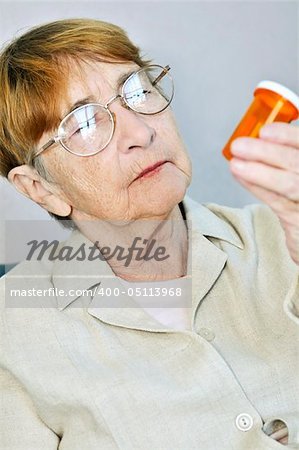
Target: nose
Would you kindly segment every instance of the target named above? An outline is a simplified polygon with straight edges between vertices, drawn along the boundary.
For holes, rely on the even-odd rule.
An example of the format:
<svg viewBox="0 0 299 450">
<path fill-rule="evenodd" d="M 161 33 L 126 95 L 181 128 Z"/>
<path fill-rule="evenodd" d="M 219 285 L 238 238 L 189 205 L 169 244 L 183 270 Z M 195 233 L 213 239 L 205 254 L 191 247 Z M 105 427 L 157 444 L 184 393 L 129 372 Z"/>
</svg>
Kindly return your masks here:
<svg viewBox="0 0 299 450">
<path fill-rule="evenodd" d="M 118 147 L 123 153 L 130 151 L 134 148 L 141 148 L 146 149 L 154 142 L 156 135 L 155 129 L 149 125 L 147 116 L 138 113 L 130 109 L 123 100 L 121 95 L 117 95 L 110 100 L 106 105 L 113 114 L 115 123 L 115 130 L 113 139 L 115 139 Z M 114 102 L 118 99 L 122 100 L 119 102 Z"/>
</svg>

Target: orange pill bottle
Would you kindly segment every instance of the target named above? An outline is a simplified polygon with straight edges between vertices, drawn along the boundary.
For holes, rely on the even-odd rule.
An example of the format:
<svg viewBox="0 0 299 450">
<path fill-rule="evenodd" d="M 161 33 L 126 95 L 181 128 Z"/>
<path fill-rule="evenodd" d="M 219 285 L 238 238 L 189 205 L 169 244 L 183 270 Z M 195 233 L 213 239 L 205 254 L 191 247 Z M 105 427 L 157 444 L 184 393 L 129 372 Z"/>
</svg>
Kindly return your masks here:
<svg viewBox="0 0 299 450">
<path fill-rule="evenodd" d="M 230 160 L 232 157 L 230 150 L 230 146 L 233 140 L 239 137 L 245 136 L 254 137 L 258 137 L 260 128 L 264 125 L 277 121 L 286 122 L 288 123 L 299 118 L 299 97 L 293 92 L 281 84 L 271 81 L 261 81 L 254 90 L 254 99 L 232 135 L 222 151 L 222 153 L 226 159 Z"/>
</svg>

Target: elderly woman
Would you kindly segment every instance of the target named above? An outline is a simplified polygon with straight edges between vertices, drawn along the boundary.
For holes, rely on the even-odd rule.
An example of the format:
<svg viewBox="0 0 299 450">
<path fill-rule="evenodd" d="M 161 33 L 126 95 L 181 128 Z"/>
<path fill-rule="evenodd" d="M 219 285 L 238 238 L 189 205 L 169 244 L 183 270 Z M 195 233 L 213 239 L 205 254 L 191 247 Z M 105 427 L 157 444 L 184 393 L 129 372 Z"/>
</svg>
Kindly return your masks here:
<svg viewBox="0 0 299 450">
<path fill-rule="evenodd" d="M 213 204 L 201 205 L 185 195 L 191 179 L 191 164 L 169 106 L 174 95 L 170 68 L 143 59 L 138 49 L 118 26 L 99 21 L 74 19 L 50 23 L 33 29 L 9 44 L 0 56 L 0 132 L 1 172 L 17 189 L 72 229 L 71 236 L 57 247 L 35 248 L 31 251 L 43 256 L 18 265 L 2 279 L 3 304 L 1 334 L 1 443 L 4 450 L 194 449 L 211 450 L 272 450 L 282 448 L 299 448 L 298 324 L 299 204 L 299 132 L 295 126 L 279 123 L 266 126 L 261 130 L 260 139 L 242 138 L 234 142 L 230 167 L 235 177 L 266 204 L 235 209 Z M 43 293 L 34 308 L 25 298 L 15 306 L 11 288 Z M 83 294 L 85 290 L 92 293 L 87 299 Z"/>
</svg>

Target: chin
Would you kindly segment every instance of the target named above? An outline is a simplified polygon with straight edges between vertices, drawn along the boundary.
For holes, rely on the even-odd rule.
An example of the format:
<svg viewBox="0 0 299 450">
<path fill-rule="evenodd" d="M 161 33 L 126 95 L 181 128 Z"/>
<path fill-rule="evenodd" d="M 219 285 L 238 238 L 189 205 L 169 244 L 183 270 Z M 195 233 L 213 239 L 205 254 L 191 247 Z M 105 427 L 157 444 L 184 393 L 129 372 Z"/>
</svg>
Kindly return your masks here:
<svg viewBox="0 0 299 450">
<path fill-rule="evenodd" d="M 140 195 L 135 200 L 140 212 L 140 217 L 152 217 L 167 216 L 184 198 L 188 187 L 190 183 L 187 181 L 185 177 L 181 177 L 177 180 L 173 179 L 170 183 L 164 183 L 162 188 L 160 182 L 155 186 L 145 195 Z"/>
</svg>

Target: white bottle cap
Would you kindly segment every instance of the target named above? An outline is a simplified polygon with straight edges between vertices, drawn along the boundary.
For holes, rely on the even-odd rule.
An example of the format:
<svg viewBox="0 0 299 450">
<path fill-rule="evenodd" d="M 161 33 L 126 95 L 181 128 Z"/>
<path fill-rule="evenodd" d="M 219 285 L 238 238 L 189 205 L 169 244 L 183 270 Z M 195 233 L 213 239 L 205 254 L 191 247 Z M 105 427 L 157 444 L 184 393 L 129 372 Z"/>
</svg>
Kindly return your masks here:
<svg viewBox="0 0 299 450">
<path fill-rule="evenodd" d="M 267 89 L 275 92 L 279 94 L 294 105 L 297 109 L 299 112 L 299 99 L 298 95 L 286 87 L 276 82 L 272 81 L 264 80 L 259 83 L 256 87 L 256 89 Z"/>
</svg>

